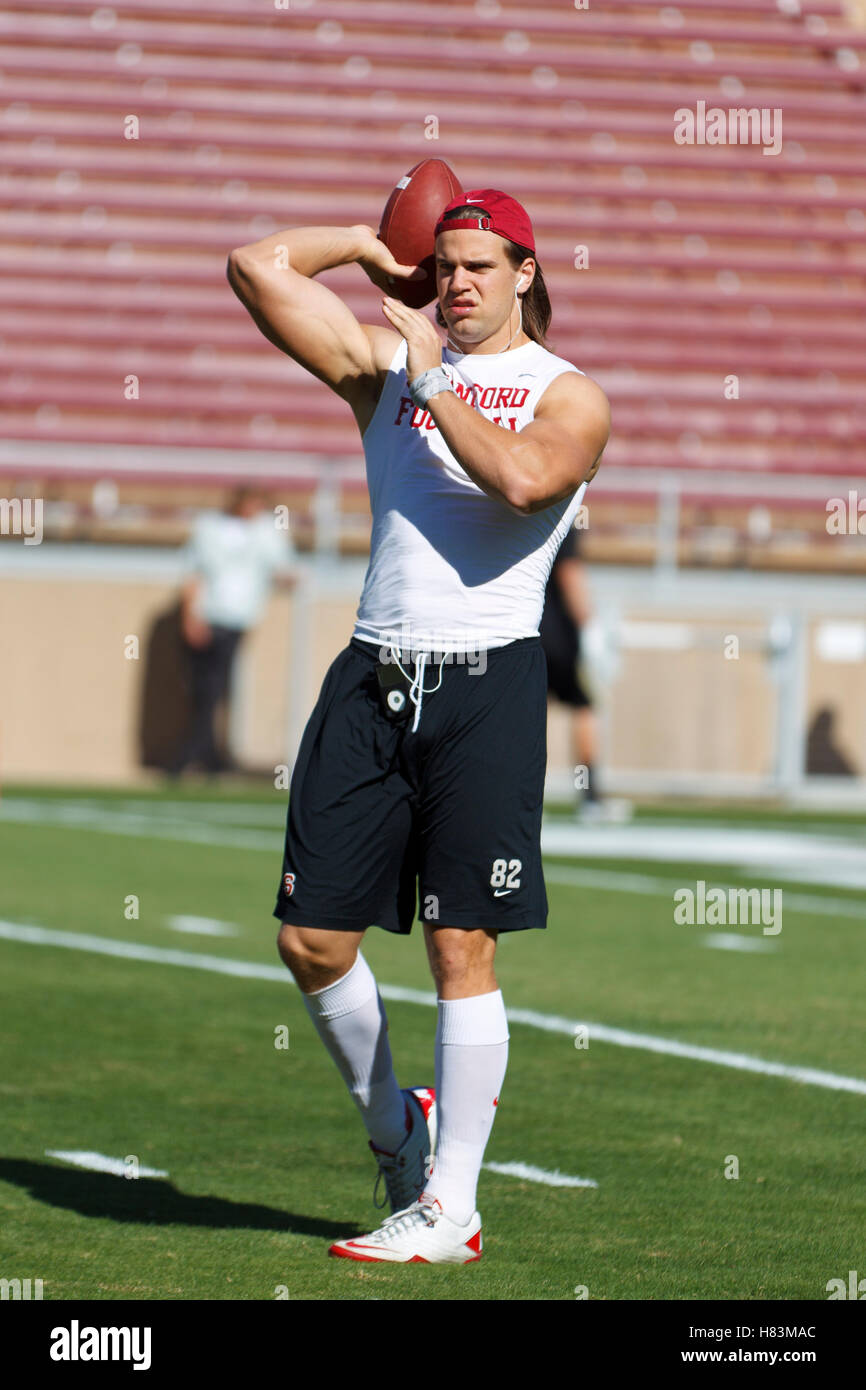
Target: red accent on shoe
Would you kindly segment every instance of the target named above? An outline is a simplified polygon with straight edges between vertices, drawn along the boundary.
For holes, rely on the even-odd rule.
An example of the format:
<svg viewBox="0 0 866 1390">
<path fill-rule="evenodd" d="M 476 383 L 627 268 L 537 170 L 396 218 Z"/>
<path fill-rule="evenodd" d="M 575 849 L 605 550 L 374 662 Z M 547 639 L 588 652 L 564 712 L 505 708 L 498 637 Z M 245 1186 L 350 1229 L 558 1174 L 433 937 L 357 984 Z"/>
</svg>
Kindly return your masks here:
<svg viewBox="0 0 866 1390">
<path fill-rule="evenodd" d="M 498 1097 L 496 1097 L 493 1102 L 493 1106 L 496 1107 L 498 1106 Z"/>
<path fill-rule="evenodd" d="M 354 1260 L 364 1262 L 381 1262 L 380 1257 L 376 1256 L 366 1255 L 345 1249 L 335 1245 L 330 1247 L 328 1252 L 329 1256 Z"/>
<path fill-rule="evenodd" d="M 466 1247 L 478 1253 L 480 1259 L 482 1233 L 480 1229 L 475 1235 L 466 1242 Z"/>
<path fill-rule="evenodd" d="M 418 1087 L 420 1088 L 411 1088 L 415 1100 L 421 1107 L 425 1120 L 428 1120 L 431 1108 L 435 1102 L 436 1096 L 435 1088 L 431 1087 L 427 1088 Z"/>
<path fill-rule="evenodd" d="M 375 1153 L 385 1154 L 386 1156 L 395 1157 L 397 1151 L 389 1151 L 375 1145 L 373 1141 L 369 1139 L 369 1148 Z"/>
<path fill-rule="evenodd" d="M 426 1263 L 430 1262 L 418 1255 L 412 1257 L 404 1263 Z"/>
</svg>

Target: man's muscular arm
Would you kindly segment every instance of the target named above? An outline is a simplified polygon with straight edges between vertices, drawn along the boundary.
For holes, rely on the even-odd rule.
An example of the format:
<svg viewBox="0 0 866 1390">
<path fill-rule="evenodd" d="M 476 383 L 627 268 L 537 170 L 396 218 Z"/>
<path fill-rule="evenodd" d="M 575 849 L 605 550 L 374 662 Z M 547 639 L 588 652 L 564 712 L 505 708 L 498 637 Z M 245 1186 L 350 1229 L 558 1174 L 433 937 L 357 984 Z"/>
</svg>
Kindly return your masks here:
<svg viewBox="0 0 866 1390">
<path fill-rule="evenodd" d="M 466 472 L 486 493 L 498 497 L 514 510 L 527 516 L 571 495 L 596 472 L 609 435 L 609 407 L 603 392 L 594 382 L 575 373 L 564 373 L 549 385 L 536 409 L 534 421 L 517 433 L 488 420 L 454 392 L 440 392 L 426 404 L 448 446 Z"/>
<path fill-rule="evenodd" d="M 369 227 L 360 224 L 349 228 L 317 227 L 287 229 L 262 240 L 233 250 L 228 259 L 228 281 L 266 338 L 350 402 L 374 380 L 383 359 L 387 361 L 398 341 L 391 329 L 360 324 L 348 307 L 329 289 L 312 278 L 321 271 L 357 261 L 377 286 L 386 286 L 388 274 L 412 278 L 417 268 L 399 265 Z"/>
<path fill-rule="evenodd" d="M 451 451 L 469 477 L 488 495 L 498 498 L 516 512 L 529 515 L 571 495 L 597 471 L 610 431 L 610 411 L 606 395 L 594 381 L 580 374 L 566 372 L 553 380 L 537 406 L 534 421 L 517 433 L 488 420 L 452 391 L 442 391 L 431 397 L 426 406 Z M 408 341 L 407 376 L 410 381 L 441 362 L 441 340 L 427 317 L 389 298 L 384 301 L 388 318 Z"/>
</svg>

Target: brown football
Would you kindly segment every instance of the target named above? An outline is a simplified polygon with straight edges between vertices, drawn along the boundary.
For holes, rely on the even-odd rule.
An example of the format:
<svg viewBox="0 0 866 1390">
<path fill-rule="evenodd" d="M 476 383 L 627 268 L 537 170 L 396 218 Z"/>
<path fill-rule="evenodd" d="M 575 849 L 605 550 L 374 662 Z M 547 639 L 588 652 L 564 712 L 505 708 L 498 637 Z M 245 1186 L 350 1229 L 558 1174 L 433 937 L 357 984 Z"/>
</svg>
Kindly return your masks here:
<svg viewBox="0 0 866 1390">
<path fill-rule="evenodd" d="M 434 261 L 435 225 L 447 204 L 464 191 L 453 172 L 445 162 L 439 159 L 425 159 L 413 167 L 395 186 L 384 209 L 378 234 L 399 264 L 420 265 L 427 273 L 426 280 L 406 281 L 394 278 L 389 288 L 391 295 L 410 307 L 421 308 L 436 297 L 435 265 Z"/>
</svg>

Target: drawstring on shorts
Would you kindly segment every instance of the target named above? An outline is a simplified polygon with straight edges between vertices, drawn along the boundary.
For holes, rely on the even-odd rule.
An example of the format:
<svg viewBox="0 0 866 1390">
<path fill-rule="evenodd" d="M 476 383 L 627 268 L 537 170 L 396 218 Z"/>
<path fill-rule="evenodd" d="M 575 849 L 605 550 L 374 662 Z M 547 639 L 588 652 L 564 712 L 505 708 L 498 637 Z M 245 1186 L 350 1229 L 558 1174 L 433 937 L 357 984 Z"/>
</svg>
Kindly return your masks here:
<svg viewBox="0 0 866 1390">
<path fill-rule="evenodd" d="M 393 642 L 390 647 L 390 654 L 404 678 L 410 682 L 409 698 L 415 706 L 415 713 L 411 731 L 416 732 L 419 725 L 424 693 L 432 694 L 442 685 L 444 663 L 449 653 L 445 651 L 439 664 L 439 674 L 437 684 L 429 689 L 424 688 L 424 674 L 429 656 L 426 652 L 419 652 L 415 667 L 415 674 L 411 681 L 408 673 L 404 669 L 400 661 L 399 650 Z"/>
</svg>

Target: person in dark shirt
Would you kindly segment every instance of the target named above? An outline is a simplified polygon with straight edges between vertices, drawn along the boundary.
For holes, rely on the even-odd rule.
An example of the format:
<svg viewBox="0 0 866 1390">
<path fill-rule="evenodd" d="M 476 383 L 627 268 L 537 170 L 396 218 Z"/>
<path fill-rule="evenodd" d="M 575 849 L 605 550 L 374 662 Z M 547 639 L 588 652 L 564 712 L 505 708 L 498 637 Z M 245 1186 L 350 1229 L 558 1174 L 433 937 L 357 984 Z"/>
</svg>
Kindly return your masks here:
<svg viewBox="0 0 866 1390">
<path fill-rule="evenodd" d="M 582 805 L 591 804 L 599 801 L 597 781 L 597 727 L 591 694 L 587 689 L 580 669 L 581 632 L 590 618 L 589 599 L 585 568 L 580 555 L 580 531 L 572 527 L 563 541 L 552 566 L 546 589 L 540 636 L 547 662 L 549 693 L 572 710 L 572 748 L 575 765 L 575 787 L 582 792 Z"/>
<path fill-rule="evenodd" d="M 622 821 L 631 817 L 630 803 L 620 799 L 602 797 L 599 786 L 598 763 L 598 727 L 593 695 L 582 660 L 582 633 L 592 616 L 585 565 L 581 557 L 581 531 L 574 526 L 567 534 L 555 558 L 548 581 L 540 630 L 540 638 L 547 662 L 549 693 L 572 710 L 571 738 L 578 817 L 587 820 Z"/>
</svg>

